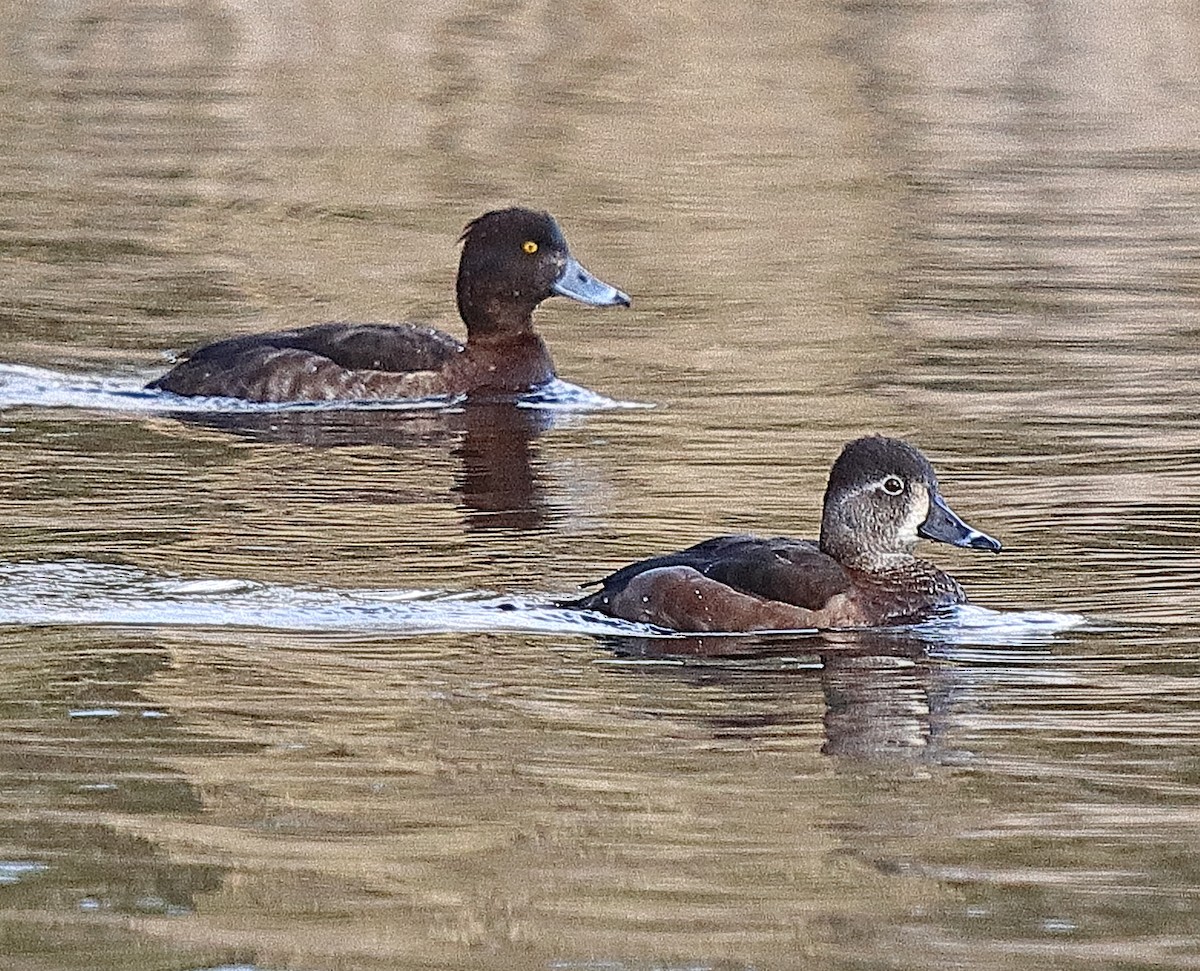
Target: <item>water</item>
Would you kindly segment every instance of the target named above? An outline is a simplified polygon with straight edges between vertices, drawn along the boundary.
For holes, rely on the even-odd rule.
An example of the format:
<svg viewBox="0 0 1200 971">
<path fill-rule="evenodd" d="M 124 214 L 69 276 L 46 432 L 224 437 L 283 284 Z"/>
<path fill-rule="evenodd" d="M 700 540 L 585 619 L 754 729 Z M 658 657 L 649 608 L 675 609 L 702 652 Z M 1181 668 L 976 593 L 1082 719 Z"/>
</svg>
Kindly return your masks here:
<svg viewBox="0 0 1200 971">
<path fill-rule="evenodd" d="M 0 267 L 0 450 L 0 952 L 4 968 L 344 969 L 1181 968 L 1200 966 L 1198 831 L 1200 434 L 1195 405 L 1200 364 L 1199 17 L 1185 5 L 861 4 L 498 6 L 479 3 L 200 5 L 6 3 L 0 22 Z M 554 602 L 617 564 L 730 530 L 814 535 L 827 471 L 842 442 L 872 430 L 909 437 L 931 456 L 955 511 L 1006 544 L 1001 556 L 928 548 L 966 587 L 974 603 L 931 623 L 897 631 L 689 638 L 558 609 Z M 594 311 L 553 300 L 538 313 L 563 383 L 520 404 L 438 401 L 336 409 L 187 401 L 140 390 L 180 352 L 208 338 L 327 320 L 422 319 L 452 329 L 456 233 L 484 209 L 518 202 L 550 209 L 587 267 L 634 296 L 634 311 Z"/>
</svg>

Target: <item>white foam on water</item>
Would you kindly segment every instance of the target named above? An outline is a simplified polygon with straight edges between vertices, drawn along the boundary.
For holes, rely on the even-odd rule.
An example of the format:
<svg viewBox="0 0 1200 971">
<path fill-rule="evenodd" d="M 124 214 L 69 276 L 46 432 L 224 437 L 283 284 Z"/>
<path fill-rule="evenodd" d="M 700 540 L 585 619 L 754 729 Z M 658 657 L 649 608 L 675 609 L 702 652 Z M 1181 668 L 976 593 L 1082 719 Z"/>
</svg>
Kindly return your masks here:
<svg viewBox="0 0 1200 971">
<path fill-rule="evenodd" d="M 648 638 L 665 641 L 686 636 L 658 628 L 558 606 L 547 598 L 414 588 L 402 589 L 304 588 L 239 579 L 206 579 L 163 576 L 128 566 L 75 560 L 0 564 L 0 625 L 107 625 L 141 627 L 231 627 L 297 631 L 348 631 L 397 635 L 461 632 L 513 632 L 548 635 L 585 635 Z M 965 604 L 924 624 L 860 632 L 882 642 L 890 638 L 927 642 L 932 647 L 1037 647 L 1087 623 L 1081 615 L 1049 612 L 1002 612 Z M 705 634 L 710 639 L 747 636 Z M 759 638 L 790 635 L 756 634 Z"/>
<path fill-rule="evenodd" d="M 65 372 L 18 364 L 0 364 L 0 409 L 22 406 L 136 413 L 218 414 L 384 410 L 389 411 L 443 411 L 460 409 L 465 399 L 463 395 L 408 399 L 390 399 L 354 401 L 259 403 L 224 397 L 185 397 L 162 391 L 145 389 L 145 383 L 158 375 L 136 375 L 120 376 Z M 521 408 L 562 412 L 580 412 L 653 407 L 643 403 L 619 401 L 559 379 L 554 379 L 534 391 L 508 399 Z"/>
<path fill-rule="evenodd" d="M 6 861 L 0 860 L 0 885 L 14 884 L 27 876 L 48 870 L 48 866 L 44 863 L 32 861 Z"/>
<path fill-rule="evenodd" d="M 394 635 L 457 632 L 516 632 L 550 634 L 645 635 L 654 628 L 563 608 L 529 598 L 420 589 L 311 589 L 241 580 L 194 580 L 155 575 L 127 566 L 78 561 L 0 563 L 0 625 L 105 625 L 139 627 L 234 627 L 278 630 L 379 632 Z"/>
<path fill-rule="evenodd" d="M 961 604 L 944 615 L 907 629 L 924 637 L 965 646 L 1009 645 L 1036 644 L 1052 640 L 1063 633 L 1077 629 L 1088 623 L 1088 619 L 1081 614 L 1049 611 L 998 611 L 972 604 Z"/>
</svg>

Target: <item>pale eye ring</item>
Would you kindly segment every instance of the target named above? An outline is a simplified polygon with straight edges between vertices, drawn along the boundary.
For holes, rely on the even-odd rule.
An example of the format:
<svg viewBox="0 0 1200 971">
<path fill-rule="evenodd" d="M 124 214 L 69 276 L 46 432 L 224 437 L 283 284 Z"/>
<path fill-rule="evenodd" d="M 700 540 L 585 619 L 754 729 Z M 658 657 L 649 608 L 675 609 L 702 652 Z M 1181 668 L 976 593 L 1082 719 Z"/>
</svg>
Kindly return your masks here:
<svg viewBox="0 0 1200 971">
<path fill-rule="evenodd" d="M 903 480 L 896 476 L 889 476 L 882 481 L 881 488 L 886 494 L 892 496 L 899 496 L 904 490 L 904 484 Z"/>
<path fill-rule="evenodd" d="M 539 248 L 538 243 L 532 240 L 527 240 L 522 245 L 522 250 L 527 254 L 531 255 L 537 252 Z"/>
</svg>

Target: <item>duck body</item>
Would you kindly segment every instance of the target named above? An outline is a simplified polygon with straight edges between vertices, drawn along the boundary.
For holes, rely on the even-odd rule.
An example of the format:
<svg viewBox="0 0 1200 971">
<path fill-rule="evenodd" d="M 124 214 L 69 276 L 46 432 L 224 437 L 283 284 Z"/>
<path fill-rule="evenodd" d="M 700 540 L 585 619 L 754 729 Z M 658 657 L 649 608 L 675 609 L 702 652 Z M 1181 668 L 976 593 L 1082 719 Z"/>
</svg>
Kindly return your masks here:
<svg viewBox="0 0 1200 971">
<path fill-rule="evenodd" d="M 1000 543 L 960 521 L 942 499 L 931 465 L 915 448 L 900 440 L 873 436 L 849 443 L 833 468 L 825 498 L 820 540 L 730 535 L 710 539 L 680 551 L 632 563 L 599 581 L 600 590 L 565 605 L 680 631 L 709 632 L 881 626 L 917 622 L 942 609 L 966 601 L 964 590 L 952 576 L 911 553 L 918 537 L 998 552 Z"/>
<path fill-rule="evenodd" d="M 147 387 L 184 396 L 223 396 L 258 402 L 326 401 L 418 398 L 479 392 L 520 394 L 555 378 L 554 364 L 543 340 L 533 331 L 463 343 L 437 329 L 413 324 L 329 323 L 304 328 L 238 337 L 206 345 Z"/>
<path fill-rule="evenodd" d="M 282 402 L 413 398 L 474 393 L 522 393 L 555 378 L 554 364 L 543 339 L 533 330 L 533 310 L 553 294 L 596 306 L 629 305 L 629 296 L 590 275 L 571 255 L 557 223 L 548 214 L 522 209 L 489 212 L 466 226 L 457 281 L 457 304 L 468 333 L 465 343 L 441 331 L 416 324 L 332 323 L 226 339 L 200 348 L 147 387 L 184 396 L 224 396 L 259 402 Z"/>
<path fill-rule="evenodd" d="M 635 563 L 604 578 L 598 591 L 574 602 L 573 606 L 675 630 L 711 632 L 883 626 L 921 620 L 933 611 L 966 601 L 961 584 L 931 563 L 915 558 L 886 571 L 849 569 L 821 551 L 817 542 L 785 537 L 765 538 L 744 534 L 716 537 L 676 553 Z"/>
</svg>

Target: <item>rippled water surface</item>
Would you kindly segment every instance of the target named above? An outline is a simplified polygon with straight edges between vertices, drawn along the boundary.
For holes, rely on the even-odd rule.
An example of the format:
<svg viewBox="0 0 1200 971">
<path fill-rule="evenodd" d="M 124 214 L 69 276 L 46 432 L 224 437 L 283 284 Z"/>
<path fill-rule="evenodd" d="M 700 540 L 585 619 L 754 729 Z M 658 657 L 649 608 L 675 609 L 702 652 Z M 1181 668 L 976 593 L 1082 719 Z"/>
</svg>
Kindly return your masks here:
<svg viewBox="0 0 1200 971">
<path fill-rule="evenodd" d="M 1200 654 L 1195 630 L 1200 601 L 1200 14 L 1185 2 L 640 4 L 27 2 L 0 2 L 0 334 L 0 965 L 20 969 L 531 969 L 1200 968 Z M 814 534 L 827 471 L 842 442 L 872 430 L 907 436 L 931 455 L 954 509 L 1006 544 L 995 558 L 942 547 L 925 551 L 962 580 L 974 604 L 916 629 L 693 639 L 564 611 L 555 602 L 616 564 L 725 531 Z M 321 320 L 423 319 L 461 334 L 452 303 L 457 233 L 475 214 L 517 202 L 554 211 L 583 264 L 635 298 L 631 312 L 549 301 L 537 317 L 564 382 L 521 403 L 436 401 L 368 408 L 249 408 L 141 391 L 178 354 L 206 339 Z"/>
</svg>

